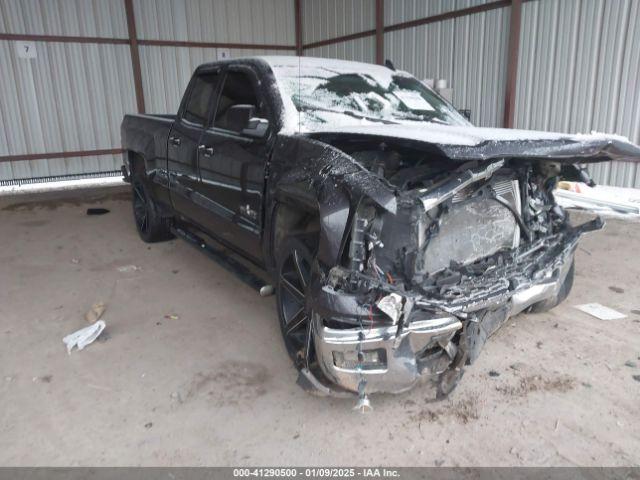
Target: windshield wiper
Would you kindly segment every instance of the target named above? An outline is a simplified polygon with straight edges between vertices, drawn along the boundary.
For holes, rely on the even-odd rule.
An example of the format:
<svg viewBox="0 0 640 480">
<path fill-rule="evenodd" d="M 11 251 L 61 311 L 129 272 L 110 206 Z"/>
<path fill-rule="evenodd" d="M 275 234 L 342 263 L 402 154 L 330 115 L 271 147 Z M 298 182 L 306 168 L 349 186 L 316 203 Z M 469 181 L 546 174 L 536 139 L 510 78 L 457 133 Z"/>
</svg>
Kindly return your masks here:
<svg viewBox="0 0 640 480">
<path fill-rule="evenodd" d="M 403 115 L 392 113 L 395 118 L 403 120 L 424 121 L 446 125 L 450 125 L 446 121 L 434 116 L 429 117 L 425 115 L 414 114 L 410 115 Z"/>
<path fill-rule="evenodd" d="M 400 122 L 395 121 L 366 115 L 356 112 L 349 110 L 337 110 L 320 107 L 312 106 L 307 106 L 301 105 L 297 107 L 303 111 L 318 111 L 334 113 L 343 114 L 354 118 L 361 119 L 388 124 L 399 124 Z"/>
</svg>

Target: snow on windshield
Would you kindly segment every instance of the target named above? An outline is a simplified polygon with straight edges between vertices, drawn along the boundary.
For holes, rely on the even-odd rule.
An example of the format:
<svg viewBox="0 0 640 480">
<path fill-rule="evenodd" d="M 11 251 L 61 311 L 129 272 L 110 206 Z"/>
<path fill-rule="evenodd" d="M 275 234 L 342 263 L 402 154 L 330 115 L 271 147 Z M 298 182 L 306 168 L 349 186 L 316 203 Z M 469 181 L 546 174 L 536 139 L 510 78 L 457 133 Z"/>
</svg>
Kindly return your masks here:
<svg viewBox="0 0 640 480">
<path fill-rule="evenodd" d="M 295 131 L 313 131 L 329 126 L 349 126 L 379 124 L 413 124 L 425 122 L 450 125 L 466 126 L 470 125 L 452 106 L 408 73 L 396 71 L 383 67 L 352 62 L 324 61 L 303 58 L 298 62 L 275 62 L 271 65 L 283 97 L 285 105 L 285 128 Z"/>
</svg>

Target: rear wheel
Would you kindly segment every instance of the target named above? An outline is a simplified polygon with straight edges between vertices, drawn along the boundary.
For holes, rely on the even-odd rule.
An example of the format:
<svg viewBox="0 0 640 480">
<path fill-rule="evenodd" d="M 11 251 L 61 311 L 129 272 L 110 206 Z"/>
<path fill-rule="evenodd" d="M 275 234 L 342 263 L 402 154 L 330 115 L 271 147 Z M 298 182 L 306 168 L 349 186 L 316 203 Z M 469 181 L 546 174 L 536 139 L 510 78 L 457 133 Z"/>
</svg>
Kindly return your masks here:
<svg viewBox="0 0 640 480">
<path fill-rule="evenodd" d="M 307 304 L 307 300 L 313 257 L 310 249 L 302 240 L 295 238 L 289 238 L 282 243 L 277 261 L 277 273 L 276 296 L 278 312 L 281 330 L 285 345 L 290 356 L 298 368 L 308 368 L 314 359 L 314 353 L 311 323 L 311 312 Z"/>
<path fill-rule="evenodd" d="M 173 236 L 170 230 L 170 219 L 162 217 L 159 213 L 152 196 L 143 176 L 139 174 L 135 174 L 132 179 L 132 199 L 134 219 L 138 233 L 143 241 L 150 243 L 171 239 Z"/>
</svg>

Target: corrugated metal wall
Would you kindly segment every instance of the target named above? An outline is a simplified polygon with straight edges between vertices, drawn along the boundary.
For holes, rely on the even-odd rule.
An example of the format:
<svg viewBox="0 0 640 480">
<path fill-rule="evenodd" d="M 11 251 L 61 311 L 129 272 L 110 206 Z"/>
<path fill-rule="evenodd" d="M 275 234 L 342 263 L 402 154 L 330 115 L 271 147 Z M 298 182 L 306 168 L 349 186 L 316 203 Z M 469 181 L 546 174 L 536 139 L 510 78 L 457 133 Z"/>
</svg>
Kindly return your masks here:
<svg viewBox="0 0 640 480">
<path fill-rule="evenodd" d="M 302 0 L 302 17 L 303 43 L 307 44 L 373 29 L 375 28 L 375 0 Z"/>
<path fill-rule="evenodd" d="M 421 79 L 447 79 L 449 87 L 453 88 L 453 103 L 458 108 L 471 110 L 474 124 L 487 127 L 497 127 L 502 125 L 506 79 L 507 50 L 510 12 L 510 8 L 503 8 L 406 29 L 385 33 L 385 58 L 391 59 L 397 67 L 410 72 Z M 464 8 L 480 2 L 459 2 L 452 8 L 454 2 L 431 2 L 425 6 L 424 2 L 409 0 L 402 2 L 394 0 L 385 11 L 386 21 L 395 23 L 438 14 L 454 9 Z"/>
<path fill-rule="evenodd" d="M 36 42 L 37 56 L 34 60 L 17 58 L 14 41 L 0 40 L 0 156 L 120 148 L 120 123 L 124 114 L 137 111 L 129 45 L 78 43 Z M 142 39 L 282 45 L 295 45 L 295 21 L 293 0 L 134 0 L 138 38 Z M 0 0 L 0 33 L 126 38 L 128 34 L 123 0 Z M 199 64 L 217 59 L 217 49 L 188 47 L 139 46 L 146 110 L 150 112 L 174 112 L 193 69 Z M 0 162 L 0 181 L 117 170 L 121 164 L 121 155 L 103 155 L 93 157 L 67 158 L 8 162 Z M 285 54 L 293 51 L 231 49 L 231 57 L 265 54 Z"/>
<path fill-rule="evenodd" d="M 601 131 L 622 134 L 640 144 L 640 2 L 636 0 L 532 0 L 523 5 L 515 120 L 516 127 L 567 132 Z M 119 123 L 124 113 L 136 111 L 129 45 L 36 42 L 37 59 L 18 59 L 13 42 L 0 39 L 0 156 L 119 147 Z M 473 123 L 483 126 L 500 126 L 503 112 L 510 7 L 493 10 L 385 34 L 385 57 L 421 78 L 446 78 L 454 91 L 454 105 L 472 110 Z M 290 45 L 295 43 L 294 7 L 293 0 L 134 0 L 138 35 L 140 39 Z M 62 35 L 128 38 L 123 0 L 0 0 L 0 33 Z M 208 48 L 141 45 L 140 52 L 145 100 L 149 112 L 174 112 L 194 66 L 217 57 L 217 49 Z M 304 44 L 375 29 L 375 0 L 302 0 L 303 40 Z M 81 173 L 118 168 L 120 156 L 104 156 L 0 163 L 0 180 Z M 385 0 L 385 26 L 481 4 L 488 0 Z M 374 62 L 375 38 L 371 36 L 305 50 L 305 55 Z M 635 164 L 616 163 L 591 169 L 600 183 L 640 187 L 640 168 Z M 232 49 L 231 56 L 294 53 L 290 51 Z"/>
<path fill-rule="evenodd" d="M 535 0 L 523 3 L 516 101 L 516 128 L 574 133 L 596 131 L 623 135 L 640 144 L 640 0 Z M 453 89 L 453 103 L 459 108 L 470 109 L 476 126 L 502 127 L 506 80 L 510 6 L 411 28 L 385 33 L 385 58 L 391 59 L 395 65 L 421 78 L 446 78 Z M 367 0 L 356 10 L 345 9 L 338 28 L 335 23 L 338 17 L 335 0 L 308 0 L 309 6 L 304 9 L 305 43 L 317 41 L 375 28 L 375 0 Z M 385 0 L 384 22 L 386 26 L 487 3 L 489 0 Z M 306 50 L 305 55 L 373 62 L 375 58 L 375 38 L 371 37 Z M 591 167 L 591 172 L 599 184 L 640 187 L 640 168 L 637 163 L 615 162 Z"/>
<path fill-rule="evenodd" d="M 636 144 L 640 143 L 640 3 L 636 0 L 539 0 L 523 4 L 516 103 L 515 127 L 574 133 L 596 131 L 624 135 Z M 611 185 L 640 187 L 640 170 L 637 163 L 616 162 L 591 167 L 596 182 Z"/>
<path fill-rule="evenodd" d="M 426 25 L 385 33 L 385 58 L 392 60 L 397 67 L 410 72 L 420 78 L 446 78 L 454 91 L 454 103 L 458 108 L 471 109 L 474 123 L 481 126 L 500 126 L 503 116 L 509 17 L 510 7 Z M 304 44 L 375 29 L 375 0 L 352 0 L 348 2 L 333 0 L 304 0 L 303 5 Z M 385 0 L 384 25 L 390 25 L 486 3 L 487 0 Z M 369 62 L 375 62 L 375 36 L 368 37 L 307 49 L 304 55 Z"/>
<path fill-rule="evenodd" d="M 303 45 L 315 42 L 370 30 L 375 28 L 375 0 L 302 0 Z M 314 48 L 306 49 L 303 55 L 312 57 L 335 58 L 366 62 L 375 62 L 375 38 L 372 36 Z"/>
<path fill-rule="evenodd" d="M 396 24 L 440 14 L 469 7 L 487 3 L 491 0 L 385 0 L 384 19 L 385 26 Z"/>
<path fill-rule="evenodd" d="M 61 43 L 35 42 L 37 57 L 33 59 L 18 58 L 14 41 L 1 40 L 0 45 L 0 70 L 2 77 L 0 84 L 0 155 L 11 155 L 101 149 L 110 149 L 119 145 L 119 123 L 125 112 L 134 111 L 136 107 L 128 45 L 69 44 Z M 0 31 L 6 33 L 112 37 L 124 38 L 128 35 L 122 0 L 111 0 L 99 2 L 52 0 L 48 1 L 0 0 Z M 0 180 L 75 174 L 118 169 L 121 162 L 120 155 L 10 162 L 0 162 Z"/>
<path fill-rule="evenodd" d="M 295 45 L 295 20 L 293 0 L 134 0 L 137 31 L 139 39 L 152 39 L 184 41 L 288 45 Z M 199 64 L 217 60 L 218 48 L 158 46 L 142 45 L 140 53 L 146 111 L 159 113 L 176 111 L 191 74 Z M 294 54 L 294 51 L 254 49 L 230 49 L 231 57 Z"/>
</svg>

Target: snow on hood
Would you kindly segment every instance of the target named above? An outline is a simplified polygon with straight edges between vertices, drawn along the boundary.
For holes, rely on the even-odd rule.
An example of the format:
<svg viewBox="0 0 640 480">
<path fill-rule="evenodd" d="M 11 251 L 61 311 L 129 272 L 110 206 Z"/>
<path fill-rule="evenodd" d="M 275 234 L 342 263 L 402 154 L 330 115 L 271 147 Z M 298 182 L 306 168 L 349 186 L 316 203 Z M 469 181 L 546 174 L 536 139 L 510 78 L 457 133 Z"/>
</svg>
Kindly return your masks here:
<svg viewBox="0 0 640 480">
<path fill-rule="evenodd" d="M 290 135 L 302 134 L 317 137 L 325 135 L 362 135 L 402 139 L 435 145 L 448 157 L 454 159 L 485 159 L 510 156 L 514 157 L 579 159 L 586 161 L 621 160 L 640 161 L 640 148 L 623 136 L 593 132 L 586 134 L 566 134 L 524 130 L 476 127 L 469 125 L 451 125 L 422 121 L 400 121 L 396 124 L 383 124 L 365 119 L 351 118 L 327 112 L 322 114 L 330 124 L 309 124 L 301 121 L 301 116 L 291 99 L 285 92 L 285 75 L 294 75 L 298 72 L 323 78 L 331 74 L 354 72 L 369 75 L 382 85 L 391 82 L 394 75 L 410 75 L 406 72 L 394 71 L 382 66 L 356 62 L 321 58 L 281 56 L 260 57 L 272 67 L 283 102 L 281 134 Z"/>
<path fill-rule="evenodd" d="M 321 138 L 326 135 L 338 135 L 371 136 L 389 139 L 394 138 L 431 144 L 440 149 L 446 157 L 460 160 L 511 157 L 561 159 L 578 159 L 582 161 L 604 161 L 609 160 L 640 161 L 640 148 L 623 136 L 594 132 L 587 134 L 566 134 L 526 130 L 475 127 L 471 126 L 451 126 L 425 122 L 420 124 L 381 125 L 377 124 L 322 128 L 306 135 Z"/>
<path fill-rule="evenodd" d="M 414 124 L 405 124 L 389 125 L 373 124 L 358 126 L 325 127 L 316 129 L 313 133 L 330 133 L 383 136 L 424 142 L 441 145 L 475 146 L 488 141 L 548 140 L 572 139 L 572 135 L 535 131 L 508 129 L 474 127 L 466 126 L 451 126 L 424 122 L 418 125 Z M 588 135 L 582 135 L 581 139 L 587 139 Z"/>
</svg>

